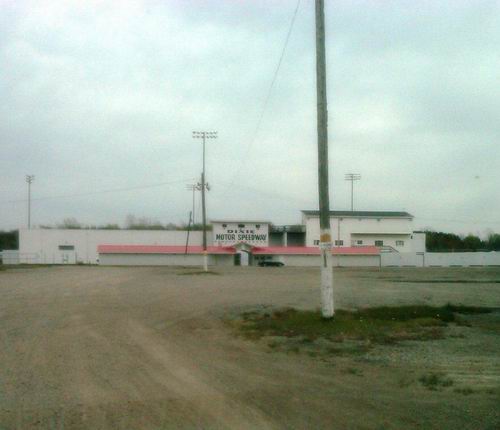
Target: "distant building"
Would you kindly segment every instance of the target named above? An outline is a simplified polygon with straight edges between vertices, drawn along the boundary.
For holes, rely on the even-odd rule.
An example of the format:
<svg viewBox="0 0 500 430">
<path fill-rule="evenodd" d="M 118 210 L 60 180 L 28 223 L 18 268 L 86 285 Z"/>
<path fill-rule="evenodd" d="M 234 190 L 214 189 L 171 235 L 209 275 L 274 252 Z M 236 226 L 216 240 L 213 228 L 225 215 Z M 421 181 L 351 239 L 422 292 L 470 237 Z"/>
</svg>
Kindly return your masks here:
<svg viewBox="0 0 500 430">
<path fill-rule="evenodd" d="M 20 229 L 18 257 L 8 256 L 11 262 L 47 264 L 92 264 L 129 265 L 200 265 L 202 261 L 202 231 L 130 230 L 57 229 Z M 319 264 L 319 211 L 303 210 L 302 215 L 302 224 L 277 226 L 265 220 L 211 220 L 212 230 L 206 233 L 210 265 L 254 265 L 270 260 L 293 266 L 313 266 Z M 334 266 L 379 266 L 381 261 L 380 253 L 394 253 L 425 252 L 425 234 L 413 232 L 413 216 L 406 212 L 342 211 L 330 211 Z"/>
<path fill-rule="evenodd" d="M 376 246 L 383 251 L 408 252 L 425 252 L 425 233 L 413 232 L 413 216 L 407 212 L 381 211 L 330 211 L 330 218 L 332 241 L 334 247 Z M 320 238 L 319 211 L 315 210 L 302 210 L 302 220 L 305 227 L 305 246 L 318 246 Z"/>
</svg>

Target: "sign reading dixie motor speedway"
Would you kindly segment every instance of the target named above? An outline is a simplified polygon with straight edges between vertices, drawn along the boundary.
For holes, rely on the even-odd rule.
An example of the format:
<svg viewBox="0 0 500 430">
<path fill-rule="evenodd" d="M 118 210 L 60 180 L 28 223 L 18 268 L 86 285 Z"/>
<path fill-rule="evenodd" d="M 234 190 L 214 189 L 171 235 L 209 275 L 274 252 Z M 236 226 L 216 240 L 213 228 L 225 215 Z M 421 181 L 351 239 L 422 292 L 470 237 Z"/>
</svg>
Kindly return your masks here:
<svg viewBox="0 0 500 430">
<path fill-rule="evenodd" d="M 230 222 L 218 221 L 216 222 L 212 222 L 213 228 L 213 235 L 214 245 L 219 246 L 231 246 L 240 243 L 244 243 L 256 246 L 268 246 L 269 240 L 269 228 L 268 223 L 250 222 Z"/>
</svg>

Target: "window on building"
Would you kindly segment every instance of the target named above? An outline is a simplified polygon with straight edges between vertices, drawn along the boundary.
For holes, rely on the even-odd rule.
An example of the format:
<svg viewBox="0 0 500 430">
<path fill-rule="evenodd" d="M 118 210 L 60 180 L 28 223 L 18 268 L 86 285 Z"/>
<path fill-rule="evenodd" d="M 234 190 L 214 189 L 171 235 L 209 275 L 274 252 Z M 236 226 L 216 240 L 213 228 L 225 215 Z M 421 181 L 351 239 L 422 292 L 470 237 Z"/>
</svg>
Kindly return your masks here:
<svg viewBox="0 0 500 430">
<path fill-rule="evenodd" d="M 320 241 L 319 240 L 315 240 L 313 241 L 314 245 L 319 245 Z"/>
<path fill-rule="evenodd" d="M 260 229 L 260 224 L 256 224 L 256 229 Z"/>
<path fill-rule="evenodd" d="M 74 246 L 72 245 L 59 245 L 58 249 L 61 250 L 67 251 L 74 250 Z"/>
<path fill-rule="evenodd" d="M 363 243 L 363 241 L 361 240 L 356 240 L 356 245 L 362 245 Z"/>
<path fill-rule="evenodd" d="M 335 246 L 343 246 L 343 240 L 335 240 Z"/>
<path fill-rule="evenodd" d="M 396 246 L 404 246 L 404 241 L 400 240 L 396 240 Z"/>
<path fill-rule="evenodd" d="M 244 228 L 245 226 L 245 224 L 238 224 L 238 228 Z"/>
<path fill-rule="evenodd" d="M 383 240 L 375 240 L 375 246 L 383 246 Z"/>
<path fill-rule="evenodd" d="M 227 224 L 222 224 L 222 227 L 225 228 L 227 227 Z"/>
</svg>

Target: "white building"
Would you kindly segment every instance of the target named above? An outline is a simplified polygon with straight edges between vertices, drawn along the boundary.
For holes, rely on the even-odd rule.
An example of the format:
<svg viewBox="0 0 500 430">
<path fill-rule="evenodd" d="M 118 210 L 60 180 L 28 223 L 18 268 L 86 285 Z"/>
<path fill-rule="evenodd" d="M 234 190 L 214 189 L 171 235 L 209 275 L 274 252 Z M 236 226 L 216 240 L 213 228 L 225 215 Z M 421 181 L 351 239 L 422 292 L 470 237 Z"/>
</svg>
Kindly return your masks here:
<svg viewBox="0 0 500 430">
<path fill-rule="evenodd" d="M 74 264 L 78 263 L 93 264 L 98 263 L 98 245 L 160 245 L 185 246 L 187 239 L 187 231 L 147 230 L 108 230 L 86 229 L 19 229 L 19 263 L 52 264 Z M 198 246 L 202 244 L 202 232 L 193 230 L 189 235 L 189 245 Z M 212 240 L 211 232 L 207 232 L 207 239 L 210 244 Z"/>
<path fill-rule="evenodd" d="M 21 229 L 19 233 L 19 249 L 18 258 L 10 254 L 5 257 L 10 263 L 63 264 L 79 264 L 140 265 L 201 265 L 203 253 L 202 244 L 202 231 L 189 232 L 189 241 L 187 231 L 143 230 L 50 229 Z M 267 260 L 278 261 L 291 266 L 319 265 L 319 211 L 302 211 L 303 225 L 273 226 L 269 221 L 211 220 L 213 230 L 207 232 L 207 241 L 210 265 L 254 265 Z M 401 254 L 425 252 L 425 234 L 413 231 L 413 216 L 405 212 L 389 212 L 331 211 L 331 228 L 334 247 L 334 266 L 375 266 L 381 264 L 380 252 L 388 252 Z"/>
<path fill-rule="evenodd" d="M 332 240 L 334 247 L 376 246 L 385 251 L 408 252 L 425 252 L 425 233 L 413 232 L 413 216 L 406 212 L 376 211 L 330 211 L 330 217 Z M 315 210 L 302 210 L 302 219 L 306 232 L 306 238 L 305 243 L 307 247 L 318 246 L 320 238 L 319 211 Z"/>
</svg>

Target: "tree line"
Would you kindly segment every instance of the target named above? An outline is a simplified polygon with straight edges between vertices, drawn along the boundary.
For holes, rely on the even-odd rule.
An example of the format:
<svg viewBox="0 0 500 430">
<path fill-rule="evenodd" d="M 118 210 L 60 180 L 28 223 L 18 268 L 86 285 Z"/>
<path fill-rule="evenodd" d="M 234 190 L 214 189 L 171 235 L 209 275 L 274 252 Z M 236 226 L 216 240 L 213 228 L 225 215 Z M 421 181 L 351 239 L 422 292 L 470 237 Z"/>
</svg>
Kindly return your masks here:
<svg viewBox="0 0 500 430">
<path fill-rule="evenodd" d="M 73 217 L 69 218 L 65 218 L 62 222 L 51 225 L 40 225 L 39 228 L 48 229 L 56 228 L 61 229 L 90 229 L 113 230 L 166 230 L 171 231 L 188 229 L 188 223 L 166 223 L 164 224 L 157 220 L 147 217 L 137 217 L 133 215 L 128 215 L 123 226 L 121 226 L 117 223 L 109 223 L 101 225 L 93 225 L 82 223 Z M 204 226 L 200 223 L 191 223 L 189 226 L 190 230 L 202 230 Z M 211 230 L 211 225 L 207 225 L 207 229 Z"/>
<path fill-rule="evenodd" d="M 482 239 L 479 237 L 472 234 L 465 236 L 461 236 L 456 234 L 450 233 L 429 231 L 425 231 L 426 235 L 426 250 L 429 252 L 456 252 L 479 251 L 500 251 L 500 234 L 494 233 L 489 234 L 486 239 Z"/>
</svg>

